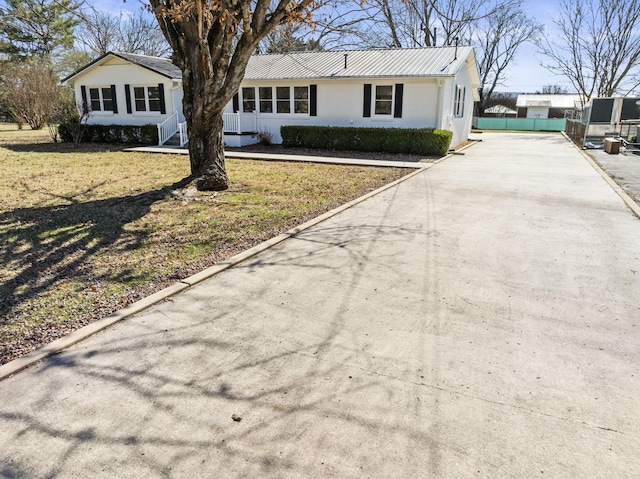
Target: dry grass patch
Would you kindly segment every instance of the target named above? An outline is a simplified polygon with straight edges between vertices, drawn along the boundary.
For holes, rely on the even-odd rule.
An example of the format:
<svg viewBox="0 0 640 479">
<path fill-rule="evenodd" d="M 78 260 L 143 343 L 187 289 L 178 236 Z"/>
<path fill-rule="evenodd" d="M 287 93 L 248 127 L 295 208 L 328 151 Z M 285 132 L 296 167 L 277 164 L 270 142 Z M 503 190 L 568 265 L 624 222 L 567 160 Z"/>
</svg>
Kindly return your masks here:
<svg viewBox="0 0 640 479">
<path fill-rule="evenodd" d="M 120 152 L 113 146 L 87 145 L 75 150 L 67 144 L 51 144 L 47 132 L 0 130 L 0 241 L 3 267 L 0 273 L 0 365 L 164 287 L 289 229 L 305 221 L 406 174 L 406 170 L 397 169 L 238 160 L 227 162 L 231 186 L 226 192 L 202 193 L 180 183 L 190 167 L 186 156 Z"/>
</svg>

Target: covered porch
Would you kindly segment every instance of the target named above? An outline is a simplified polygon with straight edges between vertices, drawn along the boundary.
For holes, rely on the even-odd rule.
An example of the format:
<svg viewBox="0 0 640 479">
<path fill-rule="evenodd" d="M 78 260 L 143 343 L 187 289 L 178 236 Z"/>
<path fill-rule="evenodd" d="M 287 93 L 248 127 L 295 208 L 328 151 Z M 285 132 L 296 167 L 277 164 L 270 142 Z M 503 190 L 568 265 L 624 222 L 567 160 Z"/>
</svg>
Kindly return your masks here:
<svg viewBox="0 0 640 479">
<path fill-rule="evenodd" d="M 236 112 L 234 113 L 223 113 L 223 124 L 225 139 L 225 145 L 233 147 L 239 147 L 257 143 L 257 117 L 255 113 L 246 113 Z M 187 121 L 181 121 L 178 111 L 173 113 L 168 119 L 157 125 L 158 131 L 158 146 L 168 145 L 182 147 L 186 145 L 188 141 Z"/>
</svg>

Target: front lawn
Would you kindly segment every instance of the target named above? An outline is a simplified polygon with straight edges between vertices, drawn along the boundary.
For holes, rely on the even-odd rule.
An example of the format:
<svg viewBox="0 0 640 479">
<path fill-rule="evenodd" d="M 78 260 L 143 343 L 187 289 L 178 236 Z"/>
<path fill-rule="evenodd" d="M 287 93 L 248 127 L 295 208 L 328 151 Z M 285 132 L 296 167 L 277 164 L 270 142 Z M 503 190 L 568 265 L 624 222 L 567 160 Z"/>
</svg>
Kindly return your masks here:
<svg viewBox="0 0 640 479">
<path fill-rule="evenodd" d="M 226 192 L 200 193 L 179 183 L 188 173 L 188 156 L 121 152 L 114 145 L 83 145 L 77 150 L 66 144 L 52 144 L 47 131 L 19 130 L 6 126 L 0 129 L 0 249 L 2 264 L 0 271 L 0 365 L 141 298 L 406 174 L 402 169 L 233 160 L 226 163 L 232 186 Z"/>
</svg>

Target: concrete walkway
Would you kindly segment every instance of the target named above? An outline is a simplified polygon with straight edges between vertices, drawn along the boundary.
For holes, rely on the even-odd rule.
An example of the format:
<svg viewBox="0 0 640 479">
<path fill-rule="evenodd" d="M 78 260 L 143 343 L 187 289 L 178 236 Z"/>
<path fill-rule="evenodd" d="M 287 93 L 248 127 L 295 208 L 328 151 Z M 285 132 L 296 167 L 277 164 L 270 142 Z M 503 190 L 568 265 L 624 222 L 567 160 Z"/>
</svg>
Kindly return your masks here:
<svg viewBox="0 0 640 479">
<path fill-rule="evenodd" d="M 281 154 L 231 151 L 225 151 L 225 158 L 230 159 L 253 159 L 269 161 L 286 161 L 315 163 L 336 164 L 342 164 L 358 166 L 376 166 L 419 169 L 427 168 L 431 166 L 432 162 L 415 162 L 384 160 L 377 160 L 354 158 L 340 158 L 317 156 Z M 169 154 L 173 154 L 188 155 L 188 149 L 166 146 L 149 146 L 147 147 L 138 147 L 128 148 L 123 151 Z"/>
<path fill-rule="evenodd" d="M 153 478 L 158 477 L 288 477 L 615 478 L 640 477 L 640 221 L 574 146 L 558 135 L 488 134 L 463 155 L 451 158 L 249 260 L 0 383 L 0 476 L 5 477 Z"/>
</svg>

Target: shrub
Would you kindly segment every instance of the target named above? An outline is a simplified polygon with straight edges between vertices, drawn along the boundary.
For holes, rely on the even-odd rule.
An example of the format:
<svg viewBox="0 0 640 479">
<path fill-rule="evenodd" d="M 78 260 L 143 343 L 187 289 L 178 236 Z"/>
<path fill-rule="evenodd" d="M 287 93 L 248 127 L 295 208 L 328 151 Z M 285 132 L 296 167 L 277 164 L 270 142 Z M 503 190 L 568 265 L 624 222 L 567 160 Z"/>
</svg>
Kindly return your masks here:
<svg viewBox="0 0 640 479">
<path fill-rule="evenodd" d="M 282 126 L 281 131 L 284 146 L 326 149 L 340 149 L 373 152 L 381 152 L 415 154 L 444 156 L 449 149 L 453 133 L 447 130 L 433 129 L 374 128 L 346 127 L 304 126 Z"/>
<path fill-rule="evenodd" d="M 136 144 L 143 144 L 154 145 L 158 143 L 158 139 L 157 126 L 152 124 L 142 125 L 143 126 L 127 125 L 86 125 L 82 134 L 81 141 L 86 142 L 109 143 Z M 73 137 L 71 133 L 72 126 L 62 122 L 59 128 L 60 137 L 63 141 L 68 142 L 73 141 Z"/>
<path fill-rule="evenodd" d="M 258 143 L 263 146 L 271 146 L 273 138 L 271 133 L 269 131 L 263 130 L 265 131 L 259 131 L 257 134 Z"/>
</svg>

